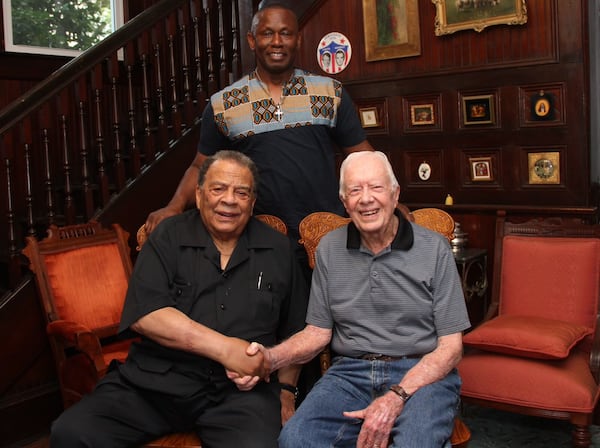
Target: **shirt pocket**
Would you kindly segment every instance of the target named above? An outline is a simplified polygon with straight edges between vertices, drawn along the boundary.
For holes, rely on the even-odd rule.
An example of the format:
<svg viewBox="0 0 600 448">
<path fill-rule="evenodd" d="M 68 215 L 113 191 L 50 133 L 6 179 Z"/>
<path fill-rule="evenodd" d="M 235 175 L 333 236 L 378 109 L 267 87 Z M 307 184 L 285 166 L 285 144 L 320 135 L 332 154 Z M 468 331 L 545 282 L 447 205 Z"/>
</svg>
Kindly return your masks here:
<svg viewBox="0 0 600 448">
<path fill-rule="evenodd" d="M 273 291 L 264 289 L 260 290 L 254 289 L 250 289 L 250 295 L 254 311 L 254 320 L 257 322 L 264 322 L 267 328 L 273 329 L 276 328 L 279 321 L 279 317 L 281 304 L 276 295 Z"/>
<path fill-rule="evenodd" d="M 188 283 L 174 281 L 170 286 L 170 296 L 175 308 L 187 315 L 190 313 L 195 301 L 195 297 L 194 288 L 192 284 L 188 282 Z"/>
</svg>

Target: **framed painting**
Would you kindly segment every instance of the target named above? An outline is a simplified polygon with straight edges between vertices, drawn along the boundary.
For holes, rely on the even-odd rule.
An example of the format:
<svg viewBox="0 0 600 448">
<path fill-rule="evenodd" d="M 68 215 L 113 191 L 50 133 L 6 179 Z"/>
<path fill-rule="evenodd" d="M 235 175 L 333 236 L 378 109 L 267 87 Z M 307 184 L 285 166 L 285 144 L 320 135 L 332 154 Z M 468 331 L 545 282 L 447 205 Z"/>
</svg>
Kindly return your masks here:
<svg viewBox="0 0 600 448">
<path fill-rule="evenodd" d="M 411 125 L 414 126 L 430 125 L 435 124 L 434 104 L 412 104 L 410 107 Z"/>
<path fill-rule="evenodd" d="M 359 113 L 362 127 L 364 128 L 379 127 L 381 124 L 381 122 L 378 115 L 378 111 L 376 107 L 366 107 L 364 108 L 359 108 Z"/>
<path fill-rule="evenodd" d="M 411 133 L 438 132 L 442 130 L 441 99 L 441 94 L 427 94 L 423 95 L 415 95 L 402 97 L 403 116 L 404 118 L 403 122 L 404 132 Z"/>
<path fill-rule="evenodd" d="M 388 125 L 389 118 L 388 113 L 387 98 L 364 98 L 355 100 L 355 106 L 362 126 L 367 134 L 372 135 L 380 134 L 385 135 L 389 134 Z"/>
<path fill-rule="evenodd" d="M 560 152 L 556 151 L 539 153 L 537 152 L 528 153 L 528 172 L 529 184 L 560 184 Z"/>
<path fill-rule="evenodd" d="M 363 0 L 363 16 L 366 58 L 367 61 L 374 61 L 413 56 L 420 55 L 421 51 L 418 5 L 418 0 L 398 0 L 394 1 L 384 0 Z"/>
<path fill-rule="evenodd" d="M 487 27 L 494 25 L 518 25 L 527 23 L 527 9 L 525 0 L 431 0 L 436 5 L 435 34 L 439 36 L 453 33 L 457 31 L 471 29 L 480 32 Z"/>
<path fill-rule="evenodd" d="M 469 159 L 471 179 L 473 181 L 489 181 L 493 180 L 492 169 L 492 157 L 470 157 Z"/>
<path fill-rule="evenodd" d="M 463 96 L 462 99 L 463 125 L 494 124 L 495 122 L 495 114 L 494 95 L 477 95 L 473 96 Z"/>
<path fill-rule="evenodd" d="M 565 124 L 566 111 L 565 108 L 565 87 L 564 83 L 558 83 L 554 84 L 542 84 L 520 87 L 519 92 L 520 106 L 520 124 L 525 127 L 538 126 L 557 126 Z"/>
</svg>

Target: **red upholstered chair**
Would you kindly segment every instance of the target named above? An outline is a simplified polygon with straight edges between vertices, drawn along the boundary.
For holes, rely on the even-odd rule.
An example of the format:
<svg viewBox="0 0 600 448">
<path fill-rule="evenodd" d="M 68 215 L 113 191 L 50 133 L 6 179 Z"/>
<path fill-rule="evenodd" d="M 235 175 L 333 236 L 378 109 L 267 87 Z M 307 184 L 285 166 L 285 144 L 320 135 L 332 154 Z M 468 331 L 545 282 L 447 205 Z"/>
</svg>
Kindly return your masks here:
<svg viewBox="0 0 600 448">
<path fill-rule="evenodd" d="M 519 224 L 506 222 L 504 214 L 499 214 L 496 226 L 496 236 L 492 301 L 486 321 L 464 336 L 465 354 L 458 367 L 463 381 L 462 401 L 523 414 L 570 421 L 574 425 L 573 446 L 587 448 L 590 444 L 589 426 L 599 397 L 598 376 L 599 369 L 598 318 L 600 270 L 600 231 L 598 226 L 568 225 L 556 220 L 528 222 Z"/>
<path fill-rule="evenodd" d="M 315 259 L 315 253 L 319 242 L 322 237 L 329 232 L 350 222 L 350 218 L 345 217 L 329 212 L 316 212 L 306 216 L 299 224 L 300 242 L 304 247 L 307 253 L 310 267 L 314 269 Z M 408 209 L 402 205 L 399 209 L 407 219 L 411 221 L 415 220 L 420 224 L 433 230 L 454 228 L 454 222 L 451 216 L 441 210 L 441 214 L 434 212 L 427 212 L 413 217 Z M 453 448 L 467 448 L 471 435 L 470 430 L 458 416 L 455 420 L 453 432 L 451 438 L 451 444 Z M 331 355 L 330 351 L 327 347 L 319 356 L 322 375 L 331 366 Z M 441 222 L 435 219 L 436 215 L 440 217 Z"/>
<path fill-rule="evenodd" d="M 120 340 L 116 337 L 124 300 L 132 268 L 128 243 L 128 233 L 115 223 L 110 230 L 103 228 L 96 221 L 85 224 L 63 227 L 51 226 L 45 239 L 38 241 L 33 237 L 28 237 L 24 253 L 30 261 L 30 269 L 34 272 L 40 298 L 47 323 L 47 331 L 54 356 L 64 408 L 74 405 L 84 394 L 91 392 L 99 379 L 103 377 L 111 360 L 125 361 L 131 340 Z M 194 433 L 169 435 L 147 445 L 151 447 L 173 447 L 200 448 L 200 442 Z"/>
</svg>

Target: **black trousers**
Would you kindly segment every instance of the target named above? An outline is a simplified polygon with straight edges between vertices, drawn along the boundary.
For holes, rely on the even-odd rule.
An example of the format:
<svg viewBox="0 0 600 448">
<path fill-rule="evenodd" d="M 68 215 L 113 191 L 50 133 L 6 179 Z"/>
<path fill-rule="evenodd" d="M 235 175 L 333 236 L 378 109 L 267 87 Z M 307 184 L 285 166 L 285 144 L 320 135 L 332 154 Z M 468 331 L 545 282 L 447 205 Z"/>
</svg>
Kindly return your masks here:
<svg viewBox="0 0 600 448">
<path fill-rule="evenodd" d="M 50 444 L 51 448 L 92 447 L 105 448 L 134 447 L 168 433 L 195 430 L 206 448 L 242 447 L 247 448 L 277 448 L 277 439 L 281 426 L 279 389 L 276 383 L 260 383 L 251 391 L 244 392 L 232 388 L 219 403 L 212 401 L 204 394 L 176 398 L 172 396 L 141 390 L 123 380 L 117 370 L 108 373 L 92 393 L 64 412 L 52 425 Z"/>
</svg>

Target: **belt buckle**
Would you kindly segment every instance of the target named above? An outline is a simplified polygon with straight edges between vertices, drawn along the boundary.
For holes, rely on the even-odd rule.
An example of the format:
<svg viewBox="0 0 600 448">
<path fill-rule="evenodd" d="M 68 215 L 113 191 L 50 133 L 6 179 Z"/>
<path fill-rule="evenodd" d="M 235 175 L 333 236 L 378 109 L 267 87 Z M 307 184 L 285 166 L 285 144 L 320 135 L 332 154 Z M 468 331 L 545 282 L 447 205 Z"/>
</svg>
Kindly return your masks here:
<svg viewBox="0 0 600 448">
<path fill-rule="evenodd" d="M 379 360 L 380 360 L 387 357 L 386 356 L 382 354 L 378 354 L 368 353 L 370 354 L 363 355 L 363 357 L 362 358 L 370 361 Z"/>
</svg>

